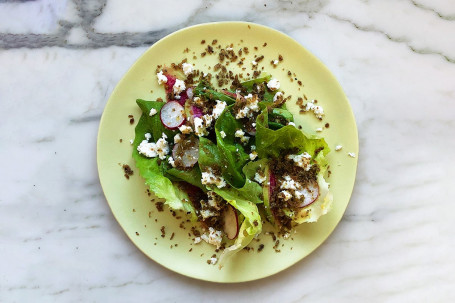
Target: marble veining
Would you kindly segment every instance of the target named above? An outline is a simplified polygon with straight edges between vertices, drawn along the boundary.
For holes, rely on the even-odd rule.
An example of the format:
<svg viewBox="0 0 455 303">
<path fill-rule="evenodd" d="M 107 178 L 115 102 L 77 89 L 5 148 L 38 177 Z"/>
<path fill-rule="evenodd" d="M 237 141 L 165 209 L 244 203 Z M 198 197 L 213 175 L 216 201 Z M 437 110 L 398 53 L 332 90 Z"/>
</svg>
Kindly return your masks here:
<svg viewBox="0 0 455 303">
<path fill-rule="evenodd" d="M 455 6 L 452 0 L 408 0 L 386 1 L 375 0 L 221 1 L 196 0 L 167 1 L 75 0 L 0 0 L 0 107 L 2 115 L 0 130 L 0 185 L 0 302 L 182 302 L 304 302 L 451 302 L 455 300 L 455 236 L 454 204 L 455 164 Z M 127 238 L 113 217 L 100 188 L 96 166 L 96 137 L 100 118 L 109 95 L 128 68 L 150 45 L 171 32 L 190 25 L 223 20 L 251 21 L 273 27 L 293 37 L 323 61 L 338 79 L 351 103 L 359 130 L 360 150 L 357 180 L 350 204 L 340 224 L 328 240 L 311 255 L 289 269 L 267 279 L 243 284 L 227 285 L 207 283 L 180 276 L 163 268 L 143 255 Z"/>
</svg>

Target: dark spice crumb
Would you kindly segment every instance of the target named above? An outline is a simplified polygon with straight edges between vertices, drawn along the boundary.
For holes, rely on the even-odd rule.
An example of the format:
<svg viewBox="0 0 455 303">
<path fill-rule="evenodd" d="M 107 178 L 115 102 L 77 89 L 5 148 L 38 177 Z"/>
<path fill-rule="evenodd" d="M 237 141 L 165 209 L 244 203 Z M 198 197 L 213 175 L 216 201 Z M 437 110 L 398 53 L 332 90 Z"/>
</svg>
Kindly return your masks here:
<svg viewBox="0 0 455 303">
<path fill-rule="evenodd" d="M 280 54 L 279 53 L 278 59 L 279 61 L 283 61 L 283 56 Z"/>
<path fill-rule="evenodd" d="M 299 124 L 298 129 L 302 129 L 302 126 L 300 125 Z"/>
<path fill-rule="evenodd" d="M 194 249 L 190 248 L 189 251 L 190 252 Z"/>
<path fill-rule="evenodd" d="M 126 179 L 129 179 L 134 173 L 134 172 L 129 165 L 125 164 L 124 163 L 122 167 L 124 171 L 124 175 Z"/>
<path fill-rule="evenodd" d="M 330 126 L 329 122 L 328 124 L 327 122 L 325 125 L 326 128 L 329 128 Z"/>
<path fill-rule="evenodd" d="M 261 252 L 264 248 L 264 244 L 260 244 L 257 250 L 259 252 Z"/>
<path fill-rule="evenodd" d="M 162 226 L 160 230 L 161 230 L 161 237 L 164 238 L 165 236 L 165 226 Z"/>
<path fill-rule="evenodd" d="M 212 41 L 212 45 L 214 45 L 218 42 L 217 39 L 215 39 Z"/>
<path fill-rule="evenodd" d="M 139 236 L 139 234 L 140 233 L 136 232 L 136 235 Z"/>
<path fill-rule="evenodd" d="M 266 47 L 267 46 L 267 42 L 264 42 L 263 47 Z"/>
<path fill-rule="evenodd" d="M 124 141 L 121 139 L 119 139 L 119 142 L 122 143 Z"/>
<path fill-rule="evenodd" d="M 164 210 L 164 203 L 162 202 L 156 202 L 155 205 L 158 211 L 161 212 Z"/>
<path fill-rule="evenodd" d="M 201 44 L 205 44 L 205 42 L 207 41 L 203 40 L 202 39 Z"/>
<path fill-rule="evenodd" d="M 174 240 L 173 239 L 175 235 L 174 231 L 171 235 L 170 240 Z"/>
<path fill-rule="evenodd" d="M 135 122 L 133 115 L 128 115 L 128 117 L 130 120 L 129 119 L 130 124 L 134 124 L 134 120 Z"/>
</svg>

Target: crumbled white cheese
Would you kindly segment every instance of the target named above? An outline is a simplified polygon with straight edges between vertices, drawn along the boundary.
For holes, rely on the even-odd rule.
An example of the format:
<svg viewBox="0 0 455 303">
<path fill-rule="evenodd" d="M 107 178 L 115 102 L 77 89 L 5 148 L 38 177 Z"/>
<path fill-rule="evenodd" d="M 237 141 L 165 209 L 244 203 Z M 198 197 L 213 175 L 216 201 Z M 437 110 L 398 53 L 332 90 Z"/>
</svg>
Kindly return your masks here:
<svg viewBox="0 0 455 303">
<path fill-rule="evenodd" d="M 353 158 L 357 157 L 356 156 L 356 154 L 352 152 L 349 152 L 348 155 Z"/>
<path fill-rule="evenodd" d="M 201 236 L 202 240 L 203 240 L 208 243 L 214 245 L 218 248 L 221 246 L 222 236 L 222 232 L 220 231 L 215 230 L 213 227 L 209 227 L 209 234 L 205 233 Z"/>
<path fill-rule="evenodd" d="M 290 122 L 287 124 L 295 127 L 297 125 L 293 122 Z"/>
<path fill-rule="evenodd" d="M 273 61 L 273 65 L 278 65 L 279 61 L 280 60 L 276 59 Z"/>
<path fill-rule="evenodd" d="M 175 162 L 173 158 L 174 157 L 170 157 L 168 158 L 168 162 L 172 167 L 176 167 Z"/>
<path fill-rule="evenodd" d="M 209 206 L 214 208 L 218 210 L 220 209 L 220 205 L 219 204 L 223 201 L 221 197 L 214 192 L 212 191 L 208 191 L 207 194 L 208 198 L 208 202 Z"/>
<path fill-rule="evenodd" d="M 150 140 L 152 136 L 151 135 L 150 133 L 146 133 L 145 136 L 146 139 L 149 140 Z"/>
<path fill-rule="evenodd" d="M 215 184 L 218 188 L 222 188 L 226 186 L 226 183 L 223 177 L 221 176 L 216 176 L 213 172 L 211 168 L 209 168 L 208 171 L 204 172 L 202 172 L 202 176 L 201 180 L 202 184 L 207 185 Z"/>
<path fill-rule="evenodd" d="M 187 63 L 183 63 L 182 65 L 182 69 L 185 75 L 187 76 L 193 72 L 193 66 L 191 64 Z"/>
<path fill-rule="evenodd" d="M 342 149 L 342 145 L 337 145 L 335 148 L 336 151 L 340 151 Z"/>
<path fill-rule="evenodd" d="M 285 200 L 286 201 L 287 201 L 292 198 L 292 196 L 288 191 L 284 190 L 280 192 L 279 196 Z"/>
<path fill-rule="evenodd" d="M 282 92 L 279 92 L 275 93 L 275 94 L 273 98 L 273 102 L 282 101 L 282 100 L 284 97 Z"/>
<path fill-rule="evenodd" d="M 261 184 L 266 181 L 266 176 L 264 175 L 262 175 L 257 172 L 256 173 L 254 179 L 256 181 L 260 184 Z"/>
<path fill-rule="evenodd" d="M 210 127 L 213 121 L 213 116 L 208 114 L 206 114 L 202 116 L 202 118 L 204 122 L 204 124 L 206 128 Z"/>
<path fill-rule="evenodd" d="M 224 110 L 226 106 L 226 102 L 218 100 L 216 100 L 216 105 L 214 106 L 212 114 L 214 119 L 218 119 L 218 118 Z"/>
<path fill-rule="evenodd" d="M 164 138 L 160 138 L 156 143 L 149 143 L 148 140 L 143 140 L 137 148 L 138 152 L 143 155 L 150 158 L 158 157 L 163 160 L 165 159 L 167 154 L 168 154 L 170 149 L 169 148 L 168 142 Z"/>
<path fill-rule="evenodd" d="M 258 112 L 260 109 L 258 103 L 259 101 L 257 95 L 248 94 L 245 98 L 246 102 L 245 106 L 239 110 L 236 114 L 235 119 L 239 119 L 247 117 L 251 117 L 253 116 L 253 112 Z"/>
<path fill-rule="evenodd" d="M 157 112 L 158 111 L 154 108 L 152 108 L 149 113 L 149 116 L 154 116 Z"/>
<path fill-rule="evenodd" d="M 173 91 L 175 95 L 179 95 L 180 93 L 186 89 L 186 87 L 184 81 L 178 79 L 177 78 L 173 87 Z"/>
<path fill-rule="evenodd" d="M 208 132 L 206 129 L 204 121 L 202 118 L 196 117 L 198 118 L 194 118 L 194 123 L 195 131 L 196 135 L 201 136 L 199 137 L 204 136 L 208 134 Z"/>
<path fill-rule="evenodd" d="M 252 63 L 251 64 L 254 66 L 256 66 L 258 63 L 254 60 L 250 62 Z"/>
<path fill-rule="evenodd" d="M 322 107 L 322 106 L 315 105 L 314 102 L 316 100 L 312 100 L 308 102 L 307 102 L 305 106 L 305 110 L 308 111 L 312 111 L 314 114 L 318 119 L 322 119 L 324 115 L 324 111 Z"/>
<path fill-rule="evenodd" d="M 284 239 L 288 239 L 290 237 L 290 233 L 288 232 L 286 232 L 283 236 Z"/>
<path fill-rule="evenodd" d="M 215 265 L 217 263 L 218 259 L 214 257 L 211 257 L 210 259 L 210 263 L 211 265 Z"/>
<path fill-rule="evenodd" d="M 226 51 L 231 51 L 234 49 L 232 47 L 228 47 L 227 46 Z"/>
<path fill-rule="evenodd" d="M 192 132 L 194 130 L 189 126 L 183 125 L 179 127 L 179 130 L 184 134 L 188 134 Z"/>
<path fill-rule="evenodd" d="M 294 181 L 289 175 L 285 175 L 284 178 L 285 179 L 281 184 L 280 188 L 284 189 L 288 189 L 295 190 L 300 186 L 300 183 Z"/>
<path fill-rule="evenodd" d="M 236 130 L 235 135 L 235 137 L 240 138 L 241 142 L 244 143 L 248 142 L 249 138 L 250 138 L 249 136 L 245 136 L 245 132 L 244 131 L 239 129 L 240 130 Z"/>
<path fill-rule="evenodd" d="M 202 237 L 196 237 L 194 240 L 194 244 L 196 244 L 200 243 L 202 239 L 200 238 Z"/>
<path fill-rule="evenodd" d="M 252 124 L 252 127 L 256 127 L 256 123 L 254 121 Z"/>
<path fill-rule="evenodd" d="M 168 80 L 166 76 L 164 74 L 163 76 L 163 71 L 159 71 L 161 72 L 157 73 L 158 83 L 160 85 L 166 83 L 167 83 Z"/>
<path fill-rule="evenodd" d="M 225 138 L 226 137 L 226 133 L 224 131 L 220 131 L 220 134 L 222 138 Z"/>
<path fill-rule="evenodd" d="M 164 133 L 162 133 L 162 138 L 167 139 L 168 138 L 166 134 Z"/>
<path fill-rule="evenodd" d="M 205 210 L 201 210 L 200 212 L 203 219 L 208 219 L 206 218 L 212 217 L 217 215 L 216 213 L 208 209 L 203 209 Z"/>
<path fill-rule="evenodd" d="M 251 149 L 252 151 L 256 150 L 256 146 L 255 145 L 251 145 Z"/>
<path fill-rule="evenodd" d="M 129 141 L 132 146 L 134 141 L 133 139 L 129 139 L 131 140 Z"/>
<path fill-rule="evenodd" d="M 257 158 L 258 155 L 256 151 L 252 151 L 249 155 L 250 160 L 253 161 Z"/>
<path fill-rule="evenodd" d="M 306 152 L 303 153 L 298 155 L 294 155 L 292 154 L 287 156 L 288 159 L 294 161 L 296 165 L 302 168 L 304 168 L 307 172 L 311 167 L 312 166 L 310 163 L 311 159 L 311 155 Z"/>
<path fill-rule="evenodd" d="M 316 132 L 321 132 L 324 130 L 320 127 L 316 129 Z"/>
<path fill-rule="evenodd" d="M 196 105 L 200 107 L 204 107 L 204 101 L 199 97 L 194 97 L 193 100 Z"/>
<path fill-rule="evenodd" d="M 275 79 L 271 79 L 267 84 L 267 86 L 270 90 L 275 91 L 273 90 L 278 90 L 280 88 L 280 84 L 279 80 Z"/>
<path fill-rule="evenodd" d="M 181 140 L 181 135 L 180 134 L 176 134 L 174 137 L 174 144 L 176 144 L 180 142 Z"/>
</svg>

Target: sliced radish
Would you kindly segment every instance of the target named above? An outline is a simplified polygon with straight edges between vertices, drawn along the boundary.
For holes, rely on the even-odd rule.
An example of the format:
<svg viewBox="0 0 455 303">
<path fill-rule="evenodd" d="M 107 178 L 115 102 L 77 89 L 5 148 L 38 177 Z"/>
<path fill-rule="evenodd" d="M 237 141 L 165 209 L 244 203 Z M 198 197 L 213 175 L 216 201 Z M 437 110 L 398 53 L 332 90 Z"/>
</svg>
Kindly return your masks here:
<svg viewBox="0 0 455 303">
<path fill-rule="evenodd" d="M 193 87 L 189 87 L 186 91 L 187 97 L 190 99 L 194 98 L 193 97 Z"/>
<path fill-rule="evenodd" d="M 203 116 L 203 112 L 202 109 L 196 106 L 191 106 L 191 109 L 193 117 L 194 118 L 200 117 L 199 118 Z"/>
<path fill-rule="evenodd" d="M 238 218 L 237 212 L 233 206 L 229 205 L 223 213 L 223 217 L 224 221 L 223 225 L 223 229 L 229 239 L 231 240 L 235 239 L 238 235 L 239 231 Z"/>
<path fill-rule="evenodd" d="M 174 145 L 172 153 L 174 159 L 177 165 L 181 164 L 185 168 L 190 168 L 194 166 L 198 162 L 199 152 L 199 140 L 195 137 L 191 137 L 186 139 L 185 139 L 178 143 Z"/>
<path fill-rule="evenodd" d="M 319 195 L 319 187 L 316 181 L 312 181 L 302 190 L 298 191 L 300 194 L 304 196 L 302 203 L 299 204 L 298 207 L 305 207 L 311 204 L 316 201 Z M 297 194 L 297 190 L 296 193 Z"/>
<path fill-rule="evenodd" d="M 160 114 L 160 118 L 162 123 L 166 128 L 171 129 L 176 129 L 180 126 L 185 122 L 185 118 L 184 107 L 178 102 L 174 101 L 170 101 L 165 104 L 164 105 L 161 109 Z"/>
</svg>

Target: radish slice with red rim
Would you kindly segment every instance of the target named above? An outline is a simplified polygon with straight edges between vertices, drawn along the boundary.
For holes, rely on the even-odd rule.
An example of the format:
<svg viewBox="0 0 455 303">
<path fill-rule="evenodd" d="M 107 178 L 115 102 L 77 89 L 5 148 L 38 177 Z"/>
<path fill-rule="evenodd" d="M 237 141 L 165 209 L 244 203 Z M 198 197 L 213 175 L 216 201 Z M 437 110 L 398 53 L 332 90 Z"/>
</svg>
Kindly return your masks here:
<svg viewBox="0 0 455 303">
<path fill-rule="evenodd" d="M 224 210 L 223 215 L 224 222 L 223 223 L 223 229 L 227 237 L 231 240 L 235 239 L 238 235 L 239 231 L 238 217 L 236 209 L 231 205 L 227 205 L 229 206 Z"/>
<path fill-rule="evenodd" d="M 199 152 L 199 139 L 193 136 L 191 136 L 174 145 L 173 152 L 172 150 L 172 155 L 174 159 L 176 165 L 185 168 L 190 168 L 194 166 L 198 162 Z"/>
<path fill-rule="evenodd" d="M 180 126 L 184 124 L 185 120 L 185 117 L 184 108 L 179 102 L 173 101 L 168 101 L 161 109 L 160 114 L 160 118 L 162 123 L 166 128 L 171 129 L 176 129 Z"/>
<path fill-rule="evenodd" d="M 311 204 L 316 201 L 319 196 L 319 187 L 316 181 L 312 181 L 302 190 L 298 191 L 300 194 L 304 196 L 303 200 L 299 205 L 299 207 L 305 207 Z"/>
</svg>

